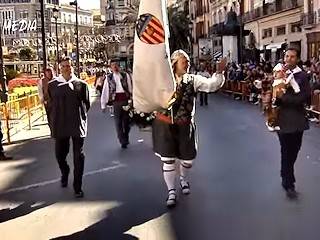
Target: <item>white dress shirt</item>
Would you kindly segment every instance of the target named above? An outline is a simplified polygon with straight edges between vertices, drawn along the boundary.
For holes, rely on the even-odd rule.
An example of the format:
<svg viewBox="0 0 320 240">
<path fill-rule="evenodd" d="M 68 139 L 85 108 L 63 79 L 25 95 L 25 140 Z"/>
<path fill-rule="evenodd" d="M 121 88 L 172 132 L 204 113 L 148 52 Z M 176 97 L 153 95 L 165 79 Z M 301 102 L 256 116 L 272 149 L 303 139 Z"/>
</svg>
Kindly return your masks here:
<svg viewBox="0 0 320 240">
<path fill-rule="evenodd" d="M 113 77 L 115 81 L 116 85 L 116 93 L 124 93 L 124 91 L 121 81 L 121 74 L 119 73 L 113 73 Z"/>
<path fill-rule="evenodd" d="M 107 76 L 104 82 L 103 88 L 100 101 L 101 105 L 101 109 L 105 109 L 107 104 L 109 100 L 109 94 L 110 96 L 109 89 L 108 76 Z M 119 73 L 113 73 L 113 76 L 116 83 L 116 93 L 123 93 L 124 91 L 123 87 L 122 86 L 120 78 L 121 78 L 121 74 Z M 130 94 L 131 92 L 132 94 L 132 82 L 131 77 L 130 75 L 126 73 L 127 77 L 127 81 Z"/>
</svg>

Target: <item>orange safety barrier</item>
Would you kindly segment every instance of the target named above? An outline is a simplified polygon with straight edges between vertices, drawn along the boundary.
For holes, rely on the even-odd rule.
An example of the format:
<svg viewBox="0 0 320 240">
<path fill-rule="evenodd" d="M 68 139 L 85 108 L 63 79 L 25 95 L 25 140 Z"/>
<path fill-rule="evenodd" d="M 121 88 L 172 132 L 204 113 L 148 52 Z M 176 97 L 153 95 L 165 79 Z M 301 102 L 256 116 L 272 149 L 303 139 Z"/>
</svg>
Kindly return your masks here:
<svg viewBox="0 0 320 240">
<path fill-rule="evenodd" d="M 233 95 L 240 95 L 244 101 L 249 95 L 249 92 L 248 83 L 244 81 L 233 81 L 227 80 L 224 85 L 222 89 L 222 91 L 229 93 L 230 93 Z"/>
<path fill-rule="evenodd" d="M 33 122 L 40 118 L 45 116 L 45 111 L 43 106 L 40 101 L 38 94 L 33 94 L 24 97 L 9 101 L 0 105 L 1 119 L 2 124 L 1 125 L 2 131 L 7 140 L 10 145 L 11 141 L 11 136 L 15 134 L 21 130 L 26 128 L 31 129 Z"/>
</svg>

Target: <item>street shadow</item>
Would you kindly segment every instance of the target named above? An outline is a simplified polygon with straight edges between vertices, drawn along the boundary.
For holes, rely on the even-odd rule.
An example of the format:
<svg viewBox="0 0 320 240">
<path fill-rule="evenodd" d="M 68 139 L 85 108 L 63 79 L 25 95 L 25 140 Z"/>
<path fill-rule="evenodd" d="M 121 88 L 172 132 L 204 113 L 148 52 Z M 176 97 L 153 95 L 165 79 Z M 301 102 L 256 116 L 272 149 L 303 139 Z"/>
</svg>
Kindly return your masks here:
<svg viewBox="0 0 320 240">
<path fill-rule="evenodd" d="M 3 209 L 0 210 L 0 223 L 3 223 L 28 214 L 30 213 L 46 206 L 49 204 L 37 205 L 36 202 L 27 201 L 25 202 L 24 202 L 20 205 L 12 209 L 9 208 Z"/>
<path fill-rule="evenodd" d="M 139 238 L 126 233 L 131 228 L 145 223 L 161 216 L 168 211 L 165 205 L 165 196 L 166 192 L 162 180 L 160 163 L 153 154 L 149 146 L 143 144 L 133 143 L 125 152 L 116 145 L 107 145 L 106 149 L 102 151 L 93 150 L 86 153 L 86 163 L 93 159 L 105 169 L 115 167 L 114 170 L 90 174 L 84 177 L 84 184 L 85 199 L 78 200 L 73 197 L 72 182 L 72 173 L 69 179 L 69 188 L 61 189 L 59 181 L 55 181 L 42 186 L 33 186 L 33 184 L 59 179 L 60 175 L 57 164 L 54 158 L 52 139 L 35 139 L 20 144 L 9 153 L 13 155 L 18 159 L 30 159 L 24 163 L 17 164 L 18 160 L 8 163 L 7 167 L 10 171 L 19 173 L 11 184 L 0 192 L 0 200 L 11 203 L 19 203 L 14 207 L 0 210 L 0 223 L 7 222 L 27 215 L 46 207 L 59 203 L 78 203 L 83 201 L 85 203 L 116 202 L 120 205 L 107 210 L 100 221 L 76 233 L 66 236 L 57 237 L 56 239 L 115 239 L 134 240 Z M 97 165 L 92 165 L 85 170 L 89 173 L 97 169 Z M 68 160 L 69 164 L 73 162 L 70 155 Z M 118 164 L 122 166 L 117 168 Z"/>
</svg>

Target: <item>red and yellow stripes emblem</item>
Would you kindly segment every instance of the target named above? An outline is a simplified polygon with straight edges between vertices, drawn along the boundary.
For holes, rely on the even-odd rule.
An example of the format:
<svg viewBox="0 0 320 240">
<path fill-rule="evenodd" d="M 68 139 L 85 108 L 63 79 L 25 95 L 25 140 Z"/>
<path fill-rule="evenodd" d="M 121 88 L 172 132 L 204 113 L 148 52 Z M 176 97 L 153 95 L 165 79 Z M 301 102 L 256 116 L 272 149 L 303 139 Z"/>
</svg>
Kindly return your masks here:
<svg viewBox="0 0 320 240">
<path fill-rule="evenodd" d="M 141 41 L 148 44 L 160 44 L 165 42 L 165 32 L 163 27 L 161 23 L 157 18 L 150 14 L 144 14 L 142 15 L 141 15 L 137 23 L 136 30 L 137 28 L 137 33 Z"/>
</svg>

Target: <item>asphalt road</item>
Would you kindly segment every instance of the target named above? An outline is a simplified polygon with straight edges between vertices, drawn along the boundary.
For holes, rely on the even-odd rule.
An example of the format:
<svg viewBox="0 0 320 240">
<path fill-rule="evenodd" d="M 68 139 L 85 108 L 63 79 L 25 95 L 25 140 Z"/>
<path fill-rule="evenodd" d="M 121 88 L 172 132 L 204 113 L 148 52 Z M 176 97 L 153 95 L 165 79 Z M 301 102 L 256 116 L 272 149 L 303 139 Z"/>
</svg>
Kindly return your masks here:
<svg viewBox="0 0 320 240">
<path fill-rule="evenodd" d="M 243 102 L 234 101 L 229 97 L 219 94 L 210 96 L 209 107 L 197 107 L 197 124 L 199 135 L 199 152 L 191 176 L 191 196 L 179 196 L 177 208 L 170 210 L 165 207 L 166 191 L 162 177 L 161 164 L 158 158 L 153 154 L 150 133 L 141 133 L 135 127 L 131 133 L 131 144 L 127 150 L 121 150 L 116 138 L 113 120 L 109 115 L 100 113 L 98 101 L 94 104 L 89 117 L 89 135 L 86 141 L 86 159 L 84 185 L 85 199 L 74 200 L 72 187 L 61 189 L 59 183 L 60 174 L 54 156 L 53 141 L 47 137 L 34 139 L 19 143 L 8 150 L 16 158 L 12 162 L 0 162 L 0 240 L 51 239 L 89 239 L 118 240 L 122 239 L 165 240 L 297 240 L 305 239 L 312 240 L 320 240 L 319 218 L 320 214 L 320 128 L 314 127 L 305 134 L 303 144 L 296 167 L 297 187 L 301 197 L 296 201 L 288 200 L 280 185 L 280 149 L 277 136 L 267 131 L 263 119 L 257 107 Z M 68 159 L 72 166 L 72 155 Z"/>
</svg>

